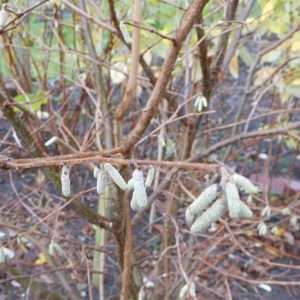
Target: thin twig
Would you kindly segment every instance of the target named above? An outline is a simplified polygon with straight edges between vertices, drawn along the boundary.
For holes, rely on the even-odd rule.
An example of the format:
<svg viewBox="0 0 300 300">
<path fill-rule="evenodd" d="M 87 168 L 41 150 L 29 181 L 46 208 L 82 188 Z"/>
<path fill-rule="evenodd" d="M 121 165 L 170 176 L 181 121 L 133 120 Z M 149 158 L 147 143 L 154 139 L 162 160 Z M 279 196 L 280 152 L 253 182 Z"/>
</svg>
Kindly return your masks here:
<svg viewBox="0 0 300 300">
<path fill-rule="evenodd" d="M 13 12 L 9 9 L 5 9 L 9 12 L 11 12 L 16 16 L 4 26 L 0 29 L 0 34 L 6 32 L 15 28 L 23 21 L 25 16 L 36 8 L 49 1 L 50 0 L 45 0 L 38 2 L 39 3 L 33 5 L 22 12 L 20 13 Z M 12 24 L 20 18 L 22 19 L 16 24 L 12 25 Z M 11 25 L 13 26 L 10 26 Z"/>
<path fill-rule="evenodd" d="M 125 21 L 124 24 L 127 24 L 136 28 L 138 28 L 149 32 L 157 35 L 163 39 L 169 40 L 170 41 L 174 43 L 176 43 L 176 40 L 174 38 L 167 36 L 152 28 L 150 28 L 140 25 L 136 23 L 128 22 L 130 21 Z"/>
</svg>

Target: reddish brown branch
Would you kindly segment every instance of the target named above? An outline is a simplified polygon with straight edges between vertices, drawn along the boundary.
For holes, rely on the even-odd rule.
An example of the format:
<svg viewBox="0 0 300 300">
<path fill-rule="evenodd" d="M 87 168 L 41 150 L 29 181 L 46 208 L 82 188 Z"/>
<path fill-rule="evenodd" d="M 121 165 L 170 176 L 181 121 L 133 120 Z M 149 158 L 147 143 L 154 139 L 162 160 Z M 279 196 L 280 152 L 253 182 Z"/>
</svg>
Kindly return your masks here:
<svg viewBox="0 0 300 300">
<path fill-rule="evenodd" d="M 84 164 L 92 162 L 96 163 L 105 162 L 113 164 L 122 165 L 129 165 L 135 163 L 142 165 L 150 165 L 164 167 L 171 167 L 191 169 L 199 169 L 203 170 L 212 171 L 217 167 L 213 164 L 195 163 L 191 163 L 183 161 L 168 161 L 146 160 L 136 160 L 104 157 L 95 153 L 90 157 L 85 157 L 81 158 L 81 154 L 77 154 L 69 155 L 69 158 L 62 158 L 61 156 L 49 157 L 36 158 L 26 159 L 12 159 L 8 157 L 0 156 L 0 168 L 5 169 L 21 169 L 38 168 L 48 166 L 60 166 L 64 164 L 71 165 Z"/>
</svg>

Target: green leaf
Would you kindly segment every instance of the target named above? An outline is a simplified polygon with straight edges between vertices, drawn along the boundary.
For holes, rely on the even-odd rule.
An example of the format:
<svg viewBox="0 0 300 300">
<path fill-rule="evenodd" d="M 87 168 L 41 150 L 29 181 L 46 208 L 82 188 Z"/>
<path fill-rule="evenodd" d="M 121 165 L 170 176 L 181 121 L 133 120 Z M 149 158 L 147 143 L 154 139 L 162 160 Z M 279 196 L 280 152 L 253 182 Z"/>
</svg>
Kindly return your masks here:
<svg viewBox="0 0 300 300">
<path fill-rule="evenodd" d="M 289 149 L 294 150 L 296 150 L 298 147 L 298 142 L 293 138 L 288 138 L 286 141 L 286 145 Z"/>
<path fill-rule="evenodd" d="M 35 112 L 41 109 L 41 106 L 47 103 L 48 101 L 48 96 L 46 92 L 42 91 L 38 91 L 38 92 L 30 94 L 24 95 L 19 95 L 14 98 L 16 102 L 20 103 L 26 107 L 28 109 L 33 112 Z"/>
<path fill-rule="evenodd" d="M 239 55 L 243 62 L 248 66 L 250 66 L 252 63 L 254 58 L 250 53 L 246 47 L 243 47 L 239 49 Z"/>
</svg>

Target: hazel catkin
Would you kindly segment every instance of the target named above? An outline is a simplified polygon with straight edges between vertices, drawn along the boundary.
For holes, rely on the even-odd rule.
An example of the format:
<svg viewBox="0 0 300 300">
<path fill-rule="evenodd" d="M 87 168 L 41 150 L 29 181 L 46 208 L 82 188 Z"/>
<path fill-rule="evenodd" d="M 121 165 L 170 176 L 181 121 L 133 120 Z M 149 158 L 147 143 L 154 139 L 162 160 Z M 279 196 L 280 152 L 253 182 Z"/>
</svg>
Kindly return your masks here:
<svg viewBox="0 0 300 300">
<path fill-rule="evenodd" d="M 97 172 L 97 192 L 100 196 L 101 195 L 104 193 L 106 185 L 107 185 L 107 175 L 105 170 L 103 169 L 99 169 L 99 172 Z"/>
<path fill-rule="evenodd" d="M 240 204 L 240 208 L 239 217 L 242 218 L 251 218 L 253 216 L 253 212 L 251 210 L 246 204 L 241 201 Z"/>
<path fill-rule="evenodd" d="M 190 225 L 194 222 L 196 215 L 190 212 L 190 210 L 188 206 L 187 209 L 185 211 L 185 219 L 187 224 Z"/>
<path fill-rule="evenodd" d="M 5 26 L 6 23 L 9 15 L 8 16 L 8 12 L 6 10 L 6 4 L 3 4 L 0 11 L 0 29 Z"/>
<path fill-rule="evenodd" d="M 69 170 L 67 166 L 63 166 L 61 174 L 61 182 L 62 194 L 66 197 L 70 196 L 70 185 Z"/>
<path fill-rule="evenodd" d="M 96 179 L 97 178 L 98 174 L 100 170 L 101 169 L 96 166 L 93 171 L 93 175 Z"/>
<path fill-rule="evenodd" d="M 234 173 L 236 174 L 232 175 L 232 178 L 234 182 L 238 187 L 242 189 L 247 193 L 254 193 L 254 194 L 259 192 L 259 188 L 254 185 L 249 179 L 241 175 Z"/>
<path fill-rule="evenodd" d="M 127 190 L 130 191 L 134 189 L 134 182 L 133 184 L 134 181 L 132 177 L 127 183 Z"/>
<path fill-rule="evenodd" d="M 214 184 L 203 190 L 203 192 L 189 205 L 188 210 L 188 214 L 190 215 L 194 215 L 199 214 L 210 204 L 215 200 L 218 194 L 218 184 Z"/>
<path fill-rule="evenodd" d="M 140 210 L 141 209 L 146 208 L 148 203 L 146 191 L 143 174 L 141 170 L 139 169 L 135 169 L 132 176 L 133 180 L 134 191 L 133 192 L 133 200 L 134 198 Z"/>
<path fill-rule="evenodd" d="M 224 214 L 226 210 L 226 206 L 224 200 L 222 199 L 217 199 L 212 205 L 212 206 L 207 209 L 202 215 L 197 218 L 191 227 L 191 232 L 196 233 L 202 233 L 206 231 L 211 225 L 211 224 L 215 222 Z"/>
<path fill-rule="evenodd" d="M 104 169 L 109 175 L 117 186 L 123 190 L 125 190 L 127 189 L 127 185 L 125 181 L 117 169 L 110 164 L 108 163 L 104 163 L 103 165 Z"/>
<path fill-rule="evenodd" d="M 234 182 L 227 182 L 225 185 L 225 196 L 229 212 L 230 217 L 233 218 L 238 218 L 240 214 L 241 205 L 241 201 L 239 195 L 238 190 Z"/>
<path fill-rule="evenodd" d="M 146 187 L 150 187 L 152 184 L 155 174 L 155 169 L 151 166 L 149 170 L 145 181 L 145 185 Z"/>
<path fill-rule="evenodd" d="M 131 209 L 135 211 L 138 211 L 139 209 L 139 205 L 137 204 L 136 197 L 136 193 L 133 193 L 132 198 L 130 202 Z"/>
</svg>

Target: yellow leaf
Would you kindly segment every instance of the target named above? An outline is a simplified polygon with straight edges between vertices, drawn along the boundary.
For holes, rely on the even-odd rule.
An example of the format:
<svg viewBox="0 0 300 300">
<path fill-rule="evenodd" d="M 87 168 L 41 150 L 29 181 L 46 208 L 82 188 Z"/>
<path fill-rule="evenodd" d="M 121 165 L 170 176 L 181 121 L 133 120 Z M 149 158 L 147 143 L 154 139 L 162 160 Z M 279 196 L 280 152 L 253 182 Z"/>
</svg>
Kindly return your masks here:
<svg viewBox="0 0 300 300">
<path fill-rule="evenodd" d="M 273 255 L 277 256 L 279 254 L 279 250 L 278 250 L 275 248 L 268 245 L 266 245 L 265 248 L 266 251 Z"/>
<path fill-rule="evenodd" d="M 272 1 L 267 1 L 267 2 L 262 11 L 261 15 L 261 19 L 264 20 L 269 17 L 269 16 L 274 9 L 274 2 Z"/>
<path fill-rule="evenodd" d="M 255 79 L 254 84 L 255 86 L 259 86 L 261 84 L 265 81 L 265 79 L 270 77 L 274 71 L 274 68 L 270 67 L 271 66 L 267 66 L 257 71 L 257 73 L 255 75 Z"/>
<path fill-rule="evenodd" d="M 229 70 L 231 75 L 236 79 L 239 77 L 239 68 L 238 55 L 236 54 L 235 53 L 231 60 L 229 66 Z"/>
<path fill-rule="evenodd" d="M 300 51 L 300 41 L 293 41 L 291 47 L 291 52 L 296 52 Z"/>
<path fill-rule="evenodd" d="M 40 266 L 47 263 L 47 260 L 45 255 L 41 252 L 41 254 L 40 252 L 38 258 L 35 262 L 35 265 L 38 266 Z"/>
<path fill-rule="evenodd" d="M 294 79 L 290 84 L 294 86 L 300 86 L 300 78 L 296 78 L 298 79 Z"/>
<path fill-rule="evenodd" d="M 20 248 L 23 253 L 27 253 L 28 251 L 28 250 L 23 244 L 19 244 L 19 246 Z"/>
<path fill-rule="evenodd" d="M 286 231 L 286 229 L 281 227 L 282 228 L 278 228 L 278 229 L 275 234 L 275 235 L 280 237 L 283 236 Z"/>
<path fill-rule="evenodd" d="M 251 230 L 247 230 L 245 233 L 247 237 L 252 237 L 254 234 L 253 230 L 249 229 Z"/>
</svg>

